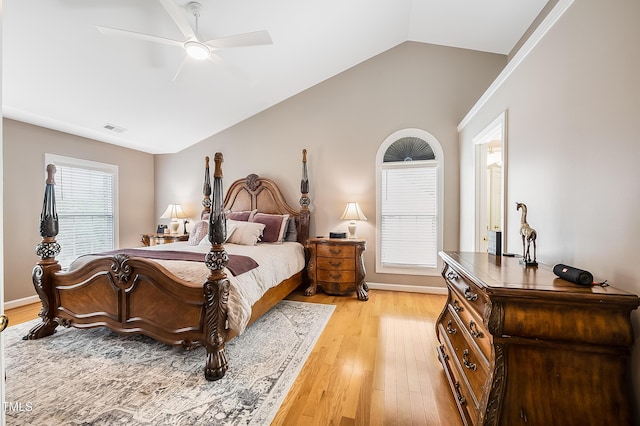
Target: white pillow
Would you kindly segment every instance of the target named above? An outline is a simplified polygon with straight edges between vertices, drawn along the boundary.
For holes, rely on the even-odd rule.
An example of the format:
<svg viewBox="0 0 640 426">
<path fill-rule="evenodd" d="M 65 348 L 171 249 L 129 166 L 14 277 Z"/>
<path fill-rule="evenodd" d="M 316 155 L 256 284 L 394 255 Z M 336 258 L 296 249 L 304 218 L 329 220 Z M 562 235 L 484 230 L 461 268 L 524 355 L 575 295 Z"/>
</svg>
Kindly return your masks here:
<svg viewBox="0 0 640 426">
<path fill-rule="evenodd" d="M 234 227 L 234 231 L 230 235 L 228 234 L 227 242 L 230 243 L 244 245 L 256 245 L 258 241 L 262 236 L 265 226 L 264 224 L 252 222 L 245 222 L 241 221 L 227 220 L 227 225 L 228 229 L 232 226 Z"/>
<path fill-rule="evenodd" d="M 189 234 L 188 244 L 194 246 L 200 244 L 202 240 L 208 241 L 208 239 L 203 238 L 208 235 L 208 221 L 204 220 L 200 220 L 195 222 L 195 223 Z"/>
<path fill-rule="evenodd" d="M 228 222 L 230 221 L 227 221 L 227 229 L 225 243 L 228 242 L 230 236 L 232 235 L 236 228 L 235 225 L 230 225 Z M 202 245 L 210 245 L 210 242 L 208 236 L 208 225 L 207 228 L 207 232 L 205 236 L 206 237 L 202 239 L 199 244 Z"/>
</svg>

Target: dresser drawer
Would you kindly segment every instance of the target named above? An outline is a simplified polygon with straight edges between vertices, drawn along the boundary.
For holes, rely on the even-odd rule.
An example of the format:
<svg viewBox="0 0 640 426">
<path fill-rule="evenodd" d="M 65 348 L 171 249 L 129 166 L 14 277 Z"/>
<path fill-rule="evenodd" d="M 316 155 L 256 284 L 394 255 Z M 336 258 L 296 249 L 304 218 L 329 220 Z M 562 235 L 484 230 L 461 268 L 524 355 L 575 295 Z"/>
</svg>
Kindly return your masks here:
<svg viewBox="0 0 640 426">
<path fill-rule="evenodd" d="M 355 259 L 351 258 L 341 258 L 317 257 L 317 267 L 320 269 L 348 270 L 356 270 Z"/>
<path fill-rule="evenodd" d="M 473 400 L 476 408 L 479 408 L 484 386 L 488 376 L 488 362 L 476 344 L 468 334 L 467 330 L 453 311 L 447 310 L 440 323 L 443 328 L 450 351 L 450 355 L 455 358 L 455 364 L 463 375 L 463 379 L 469 386 L 473 394 Z"/>
<path fill-rule="evenodd" d="M 470 303 L 455 291 L 451 291 L 449 309 L 455 312 L 459 318 L 460 322 L 463 323 L 468 333 L 481 350 L 487 360 L 491 359 L 492 351 L 492 338 L 485 327 L 482 319 L 475 310 L 471 307 Z"/>
<path fill-rule="evenodd" d="M 341 258 L 355 258 L 355 247 L 351 245 L 325 244 L 319 244 L 317 247 L 317 257 L 327 257 L 332 258 L 336 257 Z"/>
<path fill-rule="evenodd" d="M 322 269 L 318 269 L 317 273 L 317 277 L 318 281 L 325 282 L 348 283 L 355 282 L 355 270 L 342 270 Z"/>
<path fill-rule="evenodd" d="M 437 348 L 438 356 L 441 362 L 455 400 L 458 409 L 463 420 L 464 425 L 474 425 L 478 415 L 478 410 L 473 403 L 470 391 L 466 385 L 461 379 L 459 371 L 451 363 L 452 359 L 449 354 L 447 347 L 442 345 Z"/>
<path fill-rule="evenodd" d="M 477 312 L 480 317 L 483 317 L 488 300 L 485 292 L 472 282 L 447 265 L 447 269 L 443 273 L 443 274 L 450 286 L 458 296 L 467 301 L 469 305 Z"/>
</svg>

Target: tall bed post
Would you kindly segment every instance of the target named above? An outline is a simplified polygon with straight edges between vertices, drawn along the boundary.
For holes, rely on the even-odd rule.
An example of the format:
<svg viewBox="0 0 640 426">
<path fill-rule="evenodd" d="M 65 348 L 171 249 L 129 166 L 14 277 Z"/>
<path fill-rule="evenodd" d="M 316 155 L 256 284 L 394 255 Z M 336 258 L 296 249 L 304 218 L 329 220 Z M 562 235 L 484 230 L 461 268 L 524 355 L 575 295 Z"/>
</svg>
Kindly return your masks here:
<svg viewBox="0 0 640 426">
<path fill-rule="evenodd" d="M 306 236 L 304 241 L 299 241 L 306 246 L 309 235 L 310 221 L 310 212 L 309 207 L 310 203 L 310 199 L 308 195 L 309 191 L 309 182 L 307 172 L 307 150 L 303 148 L 302 155 L 302 163 L 301 194 L 299 202 L 301 206 L 299 217 L 299 225 L 298 234 Z"/>
<path fill-rule="evenodd" d="M 201 216 L 202 219 L 204 214 L 210 214 L 211 210 L 211 198 L 210 198 L 212 191 L 210 180 L 209 160 L 210 162 L 209 156 L 205 156 L 205 171 L 203 187 L 203 202 L 202 200 L 203 210 Z"/>
<path fill-rule="evenodd" d="M 227 370 L 228 366 L 225 350 L 225 344 L 227 336 L 226 322 L 228 305 L 229 287 L 230 283 L 224 271 L 229 259 L 223 244 L 226 238 L 226 221 L 223 208 L 222 169 L 221 165 L 223 158 L 222 153 L 216 153 L 214 157 L 215 166 L 214 170 L 213 197 L 209 220 L 209 240 L 211 244 L 211 248 L 205 259 L 205 263 L 211 272 L 204 286 L 205 307 L 204 342 L 207 353 L 207 359 L 205 369 L 205 376 L 207 380 L 217 380 L 223 377 Z"/>
<path fill-rule="evenodd" d="M 38 315 L 43 319 L 41 323 L 32 328 L 27 335 L 22 338 L 26 340 L 36 339 L 53 334 L 58 325 L 53 312 L 54 300 L 50 275 L 62 269 L 55 257 L 59 254 L 61 249 L 56 240 L 59 228 L 58 219 L 55 202 L 55 180 L 56 166 L 50 163 L 46 168 L 47 175 L 43 206 L 40 218 L 40 233 L 42 240 L 36 247 L 36 253 L 41 259 L 32 271 L 32 280 L 35 289 L 42 302 L 42 308 Z"/>
</svg>

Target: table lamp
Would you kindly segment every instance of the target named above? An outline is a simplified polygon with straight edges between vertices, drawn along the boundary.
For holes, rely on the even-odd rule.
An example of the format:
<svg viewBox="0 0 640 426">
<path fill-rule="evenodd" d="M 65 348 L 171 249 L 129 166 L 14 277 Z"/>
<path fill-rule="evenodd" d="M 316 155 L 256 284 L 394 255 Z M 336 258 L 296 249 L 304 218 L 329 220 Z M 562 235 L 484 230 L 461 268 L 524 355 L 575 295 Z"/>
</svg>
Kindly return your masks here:
<svg viewBox="0 0 640 426">
<path fill-rule="evenodd" d="M 184 213 L 180 204 L 169 204 L 167 208 L 164 213 L 159 218 L 166 219 L 171 219 L 170 228 L 171 234 L 177 234 L 179 226 L 179 222 L 178 219 L 187 219 L 187 217 Z"/>
<path fill-rule="evenodd" d="M 357 202 L 348 202 L 344 212 L 340 219 L 345 220 L 349 220 L 351 221 L 348 226 L 349 234 L 349 238 L 356 239 L 356 230 L 357 226 L 355 220 L 362 220 L 366 221 L 367 219 L 361 210 Z"/>
</svg>

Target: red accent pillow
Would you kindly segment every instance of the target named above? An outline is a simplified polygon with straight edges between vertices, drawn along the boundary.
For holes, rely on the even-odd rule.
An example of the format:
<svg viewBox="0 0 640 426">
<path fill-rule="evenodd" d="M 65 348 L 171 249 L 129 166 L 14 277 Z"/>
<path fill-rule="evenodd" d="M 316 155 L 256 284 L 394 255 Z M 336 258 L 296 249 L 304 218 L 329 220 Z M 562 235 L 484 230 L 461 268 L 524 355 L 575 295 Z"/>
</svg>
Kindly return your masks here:
<svg viewBox="0 0 640 426">
<path fill-rule="evenodd" d="M 265 227 L 261 241 L 262 242 L 282 242 L 284 238 L 284 234 L 287 228 L 289 215 L 276 215 L 272 214 L 256 213 L 253 217 L 252 222 L 261 223 L 265 225 Z"/>
</svg>

